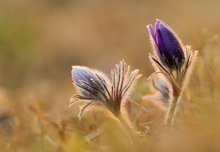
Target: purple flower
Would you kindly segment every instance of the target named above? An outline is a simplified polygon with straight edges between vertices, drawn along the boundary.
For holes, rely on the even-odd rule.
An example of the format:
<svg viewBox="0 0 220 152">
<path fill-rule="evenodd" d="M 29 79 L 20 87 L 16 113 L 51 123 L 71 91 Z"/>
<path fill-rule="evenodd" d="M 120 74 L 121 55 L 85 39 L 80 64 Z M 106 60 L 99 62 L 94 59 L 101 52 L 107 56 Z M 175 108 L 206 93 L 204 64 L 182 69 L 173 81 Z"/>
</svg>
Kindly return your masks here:
<svg viewBox="0 0 220 152">
<path fill-rule="evenodd" d="M 85 108 L 96 101 L 100 102 L 116 115 L 119 114 L 121 106 L 121 102 L 126 99 L 129 95 L 136 81 L 140 75 L 138 75 L 139 70 L 135 70 L 130 72 L 130 67 L 126 65 L 125 61 L 121 61 L 111 72 L 111 79 L 110 81 L 106 75 L 96 70 L 82 66 L 73 66 L 71 72 L 73 83 L 75 86 L 77 90 L 77 94 L 72 97 L 70 104 L 70 106 L 76 101 L 80 99 L 87 100 L 91 101 L 81 110 L 81 111 L 79 115 L 80 116 Z"/>
<path fill-rule="evenodd" d="M 102 100 L 106 100 L 107 98 L 107 92 L 106 94 L 107 88 L 105 88 L 107 84 L 103 77 L 98 73 L 86 67 L 80 66 L 73 66 L 73 68 L 71 72 L 72 74 L 72 79 L 74 83 L 78 88 L 79 94 L 80 92 L 81 97 L 84 97 L 85 99 Z"/>
<path fill-rule="evenodd" d="M 158 55 L 162 63 L 167 67 L 173 70 L 174 69 L 180 69 L 183 64 L 185 60 L 185 57 L 183 49 L 176 35 L 173 31 L 168 25 L 163 22 L 159 20 L 157 20 L 155 26 L 155 32 L 152 25 L 148 25 L 148 28 L 152 39 L 156 48 L 157 52 Z"/>
</svg>

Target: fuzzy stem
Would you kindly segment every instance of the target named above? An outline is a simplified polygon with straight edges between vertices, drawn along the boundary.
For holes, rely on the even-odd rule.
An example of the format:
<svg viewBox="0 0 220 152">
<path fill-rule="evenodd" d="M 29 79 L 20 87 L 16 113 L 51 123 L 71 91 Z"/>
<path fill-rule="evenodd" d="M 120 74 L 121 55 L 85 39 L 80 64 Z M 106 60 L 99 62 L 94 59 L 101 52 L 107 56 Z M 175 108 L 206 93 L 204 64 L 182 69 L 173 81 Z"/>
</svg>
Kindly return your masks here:
<svg viewBox="0 0 220 152">
<path fill-rule="evenodd" d="M 124 128 L 127 135 L 131 143 L 131 144 L 135 144 L 135 141 L 137 141 L 137 138 L 134 132 L 130 126 L 129 125 L 127 121 L 126 123 L 126 120 L 120 115 L 117 117 L 118 119 L 121 123 L 123 127 Z"/>
<path fill-rule="evenodd" d="M 169 127 L 172 125 L 173 121 L 176 108 L 177 103 L 180 96 L 174 96 L 173 101 L 172 99 L 171 105 L 170 105 L 165 118 L 165 125 Z"/>
<path fill-rule="evenodd" d="M 130 125 L 127 119 L 125 118 L 124 117 L 124 116 L 121 111 L 121 107 L 120 106 L 119 110 L 114 110 L 114 108 L 109 108 L 109 109 L 117 120 L 118 120 L 122 127 L 125 132 L 126 136 L 129 138 L 130 144 L 134 145 L 137 144 L 138 139 L 136 134 L 132 127 Z"/>
</svg>

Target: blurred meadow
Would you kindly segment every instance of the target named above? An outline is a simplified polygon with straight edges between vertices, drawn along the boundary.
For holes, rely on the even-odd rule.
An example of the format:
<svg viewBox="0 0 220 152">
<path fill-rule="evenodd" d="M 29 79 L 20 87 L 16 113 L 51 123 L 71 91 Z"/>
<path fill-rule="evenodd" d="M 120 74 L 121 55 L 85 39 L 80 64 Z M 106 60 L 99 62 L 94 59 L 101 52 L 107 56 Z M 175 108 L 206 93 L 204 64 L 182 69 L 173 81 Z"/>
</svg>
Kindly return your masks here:
<svg viewBox="0 0 220 152">
<path fill-rule="evenodd" d="M 220 41 L 219 37 L 220 31 L 220 1 L 214 0 L 116 0 L 0 0 L 0 152 L 7 152 L 114 152 L 132 152 L 136 151 L 153 152 L 192 152 L 220 152 Z M 199 55 L 189 83 L 183 95 L 183 107 L 174 128 L 167 130 L 163 125 L 164 111 L 160 109 L 149 101 L 143 100 L 142 96 L 154 94 L 151 85 L 151 81 L 147 79 L 154 70 L 149 61 L 148 55 L 152 50 L 146 25 L 154 22 L 158 18 L 163 20 L 173 28 L 185 44 L 191 45 L 194 50 L 199 50 Z M 76 93 L 72 83 L 70 70 L 72 65 L 83 65 L 100 70 L 110 75 L 110 70 L 123 58 L 132 69 L 139 68 L 142 76 L 139 80 L 130 99 L 146 108 L 147 112 L 137 106 L 127 105 L 128 114 L 135 126 L 139 139 L 132 145 L 125 130 L 106 109 L 101 106 L 91 106 L 84 114 L 81 121 L 77 116 L 83 101 L 68 108 L 70 97 Z"/>
</svg>

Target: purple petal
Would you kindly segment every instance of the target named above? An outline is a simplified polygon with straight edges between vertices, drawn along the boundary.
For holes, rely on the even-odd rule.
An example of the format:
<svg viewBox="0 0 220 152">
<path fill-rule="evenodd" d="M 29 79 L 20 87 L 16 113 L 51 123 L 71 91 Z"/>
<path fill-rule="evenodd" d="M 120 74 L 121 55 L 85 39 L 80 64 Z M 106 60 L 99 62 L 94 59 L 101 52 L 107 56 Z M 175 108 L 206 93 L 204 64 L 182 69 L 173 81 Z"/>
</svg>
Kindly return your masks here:
<svg viewBox="0 0 220 152">
<path fill-rule="evenodd" d="M 155 33 L 152 25 L 152 24 L 149 24 L 147 27 L 151 36 L 156 43 Z"/>
<path fill-rule="evenodd" d="M 74 83 L 79 90 L 79 93 L 83 96 L 89 98 L 95 98 L 99 99 L 103 98 L 99 95 L 106 92 L 104 90 L 100 81 L 97 76 L 98 74 L 94 71 L 86 67 L 77 66 L 73 66 L 71 73 L 72 75 L 72 79 Z M 103 81 L 103 82 L 106 86 L 106 83 L 103 78 L 99 75 Z"/>
<path fill-rule="evenodd" d="M 176 58 L 184 58 L 184 54 L 181 46 L 176 36 L 172 30 L 164 24 L 161 21 L 158 28 L 160 30 L 163 41 L 167 50 L 171 54 Z"/>
<path fill-rule="evenodd" d="M 161 61 L 171 68 L 175 68 L 182 65 L 182 64 L 185 59 L 184 53 L 181 45 L 177 37 L 170 27 L 166 24 L 163 22 L 159 20 L 157 20 L 155 24 L 156 29 L 155 40 L 156 46 L 158 50 L 157 51 Z M 151 28 L 153 28 L 152 26 Z"/>
</svg>

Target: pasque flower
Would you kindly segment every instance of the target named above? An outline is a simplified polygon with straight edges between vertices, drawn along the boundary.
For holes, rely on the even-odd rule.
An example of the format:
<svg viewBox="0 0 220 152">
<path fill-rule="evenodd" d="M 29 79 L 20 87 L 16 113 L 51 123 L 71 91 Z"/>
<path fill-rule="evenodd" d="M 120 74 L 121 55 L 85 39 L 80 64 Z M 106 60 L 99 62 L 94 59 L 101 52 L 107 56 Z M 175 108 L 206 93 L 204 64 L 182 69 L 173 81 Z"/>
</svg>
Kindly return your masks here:
<svg viewBox="0 0 220 152">
<path fill-rule="evenodd" d="M 170 92 L 168 84 L 163 80 L 161 76 L 154 76 L 152 79 L 152 83 L 150 89 L 153 93 L 154 94 L 146 95 L 142 98 L 145 100 L 151 101 L 156 107 L 157 107 L 161 110 L 163 111 L 167 111 L 169 105 L 170 99 Z"/>
<path fill-rule="evenodd" d="M 157 53 L 162 63 L 166 66 L 171 69 L 176 69 L 182 66 L 185 60 L 185 55 L 181 44 L 179 39 L 178 39 L 176 35 L 173 31 L 168 25 L 163 22 L 159 20 L 157 20 L 155 26 L 155 32 L 152 25 L 148 25 L 149 31 L 152 39 L 156 48 Z"/>
<path fill-rule="evenodd" d="M 106 100 L 108 95 L 108 89 L 106 88 L 107 84 L 107 80 L 103 78 L 102 74 L 99 72 L 86 67 L 80 66 L 73 66 L 72 72 L 72 79 L 74 82 L 74 84 L 78 90 L 79 94 L 80 97 L 84 99 L 97 100 Z"/>
<path fill-rule="evenodd" d="M 97 70 L 82 66 L 73 66 L 71 72 L 73 83 L 75 86 L 77 90 L 78 94 L 74 95 L 72 99 L 71 104 L 79 99 L 88 100 L 89 102 L 81 111 L 79 115 L 80 116 L 85 108 L 89 106 L 91 104 L 95 102 L 101 103 L 102 104 L 108 108 L 113 114 L 118 115 L 120 112 L 121 106 L 121 102 L 128 96 L 130 92 L 132 87 L 139 76 L 138 74 L 139 70 L 135 70 L 131 72 L 130 71 L 130 67 L 126 65 L 125 61 L 121 61 L 111 72 L 111 82 L 108 77 L 104 74 Z"/>
<path fill-rule="evenodd" d="M 165 23 L 160 20 L 157 20 L 155 26 L 155 31 L 151 24 L 147 26 L 153 43 L 152 43 L 155 49 L 154 54 L 150 54 L 150 59 L 156 71 L 155 74 L 157 73 L 161 73 L 167 78 L 171 85 L 173 93 L 172 100 L 170 103 L 165 120 L 166 125 L 171 125 L 173 118 L 176 106 L 180 99 L 181 94 L 188 81 L 190 74 L 192 70 L 193 64 L 195 60 L 197 55 L 197 51 L 193 51 L 190 46 L 184 46 L 180 41 L 180 40 L 172 29 Z"/>
<path fill-rule="evenodd" d="M 156 71 L 161 73 L 169 79 L 171 83 L 173 88 L 173 92 L 174 96 L 178 96 L 179 95 L 184 82 L 186 82 L 185 80 L 189 75 L 192 68 L 191 68 L 195 60 L 197 53 L 197 51 L 193 51 L 190 46 L 185 46 L 181 43 L 179 39 L 173 30 L 165 23 L 160 20 L 157 20 L 155 24 L 156 27 L 154 31 L 152 24 L 151 26 L 151 24 L 147 26 L 150 34 L 150 38 L 152 39 L 153 45 L 155 48 L 154 55 L 150 54 L 150 59 Z"/>
</svg>

